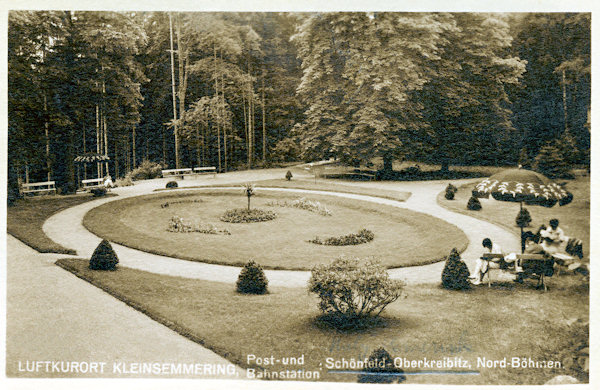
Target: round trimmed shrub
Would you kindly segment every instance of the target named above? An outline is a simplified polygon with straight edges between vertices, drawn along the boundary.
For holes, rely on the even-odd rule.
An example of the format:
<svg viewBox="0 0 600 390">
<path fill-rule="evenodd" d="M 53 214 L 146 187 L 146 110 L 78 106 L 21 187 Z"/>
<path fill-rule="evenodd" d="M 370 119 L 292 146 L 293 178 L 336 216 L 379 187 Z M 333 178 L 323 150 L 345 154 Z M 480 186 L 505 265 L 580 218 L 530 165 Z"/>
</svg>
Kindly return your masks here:
<svg viewBox="0 0 600 390">
<path fill-rule="evenodd" d="M 359 374 L 357 381 L 359 383 L 384 383 L 388 384 L 396 382 L 397 383 L 405 382 L 406 378 L 403 370 L 395 367 L 392 356 L 382 347 L 380 347 L 372 352 L 368 359 L 364 370 L 362 370 L 373 374 Z"/>
<path fill-rule="evenodd" d="M 89 268 L 95 270 L 115 270 L 119 260 L 110 243 L 106 240 L 102 240 L 95 250 L 90 259 Z"/>
<path fill-rule="evenodd" d="M 471 196 L 467 204 L 467 209 L 477 211 L 481 209 L 482 207 L 480 202 L 477 197 Z"/>
<path fill-rule="evenodd" d="M 442 273 L 442 286 L 447 289 L 456 290 L 461 290 L 470 289 L 470 284 L 468 279 L 470 274 L 467 265 L 462 261 L 456 248 L 453 248 L 446 260 L 445 266 Z"/>
<path fill-rule="evenodd" d="M 178 183 L 175 181 L 170 181 L 166 184 L 166 188 L 178 188 Z"/>
<path fill-rule="evenodd" d="M 290 181 L 293 176 L 291 172 L 291 171 L 288 170 L 285 176 L 288 181 Z"/>
<path fill-rule="evenodd" d="M 243 268 L 240 273 L 236 282 L 237 292 L 245 294 L 267 294 L 267 289 L 268 281 L 261 266 L 252 260 L 250 260 Z"/>
<path fill-rule="evenodd" d="M 340 257 L 329 264 L 317 265 L 312 270 L 308 285 L 309 292 L 316 293 L 320 300 L 319 308 L 333 326 L 340 328 L 353 327 L 364 319 L 373 319 L 378 317 L 386 306 L 400 298 L 403 294 L 404 282 L 390 279 L 387 270 L 378 262 L 371 260 L 365 262 L 355 258 Z"/>
</svg>

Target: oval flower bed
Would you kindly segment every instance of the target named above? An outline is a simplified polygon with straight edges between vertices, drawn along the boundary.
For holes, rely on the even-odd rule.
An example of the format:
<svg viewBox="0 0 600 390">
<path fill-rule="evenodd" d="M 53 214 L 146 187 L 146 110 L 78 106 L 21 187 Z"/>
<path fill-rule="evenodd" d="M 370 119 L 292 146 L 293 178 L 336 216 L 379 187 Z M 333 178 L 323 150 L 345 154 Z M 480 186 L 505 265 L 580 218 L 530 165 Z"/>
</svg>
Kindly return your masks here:
<svg viewBox="0 0 600 390">
<path fill-rule="evenodd" d="M 364 243 L 371 242 L 374 238 L 374 233 L 369 230 L 365 229 L 361 229 L 358 233 L 354 234 L 350 234 L 338 237 L 330 237 L 322 240 L 318 237 L 309 241 L 309 242 L 320 245 L 341 246 L 354 245 L 358 245 Z"/>
<path fill-rule="evenodd" d="M 209 223 L 204 223 L 196 225 L 192 225 L 190 222 L 186 221 L 182 218 L 177 216 L 173 216 L 170 221 L 167 231 L 171 232 L 180 233 L 191 233 L 216 234 L 231 235 L 231 232 L 227 229 L 223 229 Z"/>
<path fill-rule="evenodd" d="M 235 223 L 245 223 L 260 222 L 272 220 L 276 218 L 277 214 L 274 212 L 269 210 L 253 209 L 231 209 L 233 210 L 228 210 L 222 215 L 220 219 L 224 222 Z"/>
</svg>

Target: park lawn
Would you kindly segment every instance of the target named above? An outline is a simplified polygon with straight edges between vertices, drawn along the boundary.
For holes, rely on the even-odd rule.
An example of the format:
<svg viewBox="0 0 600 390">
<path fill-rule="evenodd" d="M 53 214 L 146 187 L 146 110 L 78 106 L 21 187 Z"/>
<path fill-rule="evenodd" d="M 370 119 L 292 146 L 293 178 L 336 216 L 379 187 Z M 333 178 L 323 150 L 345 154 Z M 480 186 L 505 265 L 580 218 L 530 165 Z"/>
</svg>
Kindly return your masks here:
<svg viewBox="0 0 600 390">
<path fill-rule="evenodd" d="M 398 201 L 405 201 L 411 196 L 410 192 L 379 189 L 368 188 L 357 186 L 346 185 L 329 181 L 323 183 L 322 179 L 313 180 L 309 179 L 293 179 L 289 181 L 285 179 L 270 179 L 251 182 L 257 187 L 286 188 L 291 188 L 312 190 L 336 192 L 341 192 L 353 194 L 378 197 Z M 185 190 L 194 188 L 211 187 L 232 187 L 236 184 L 212 185 L 208 184 L 200 186 L 183 187 L 178 190 Z M 155 191 L 165 191 L 169 189 L 159 189 Z M 241 181 L 238 185 L 242 185 Z"/>
<path fill-rule="evenodd" d="M 575 351 L 588 343 L 589 287 L 581 276 L 565 275 L 551 279 L 549 291 L 545 293 L 534 289 L 532 284 L 516 285 L 510 283 L 490 288 L 477 288 L 466 292 L 446 291 L 435 285 L 406 286 L 406 297 L 389 305 L 384 312 L 384 324 L 364 330 L 338 331 L 316 320 L 319 315 L 316 297 L 301 288 L 271 288 L 268 295 L 249 296 L 235 293 L 234 285 L 161 275 L 120 267 L 115 271 L 93 271 L 88 268 L 88 261 L 81 259 L 60 259 L 57 264 L 192 340 L 198 342 L 242 367 L 248 368 L 247 355 L 279 358 L 305 356 L 305 365 L 292 367 L 279 364 L 262 367 L 271 370 L 301 369 L 318 372 L 322 381 L 356 381 L 356 376 L 328 373 L 326 359 L 364 359 L 375 349 L 382 346 L 394 357 L 437 360 L 459 357 L 470 362 L 472 370 L 480 371 L 480 375 L 409 375 L 406 383 L 478 384 L 514 385 L 521 384 L 541 385 L 556 375 L 573 375 L 584 381 L 588 380 L 586 373 L 568 368 L 557 369 L 537 368 L 477 368 L 478 358 L 495 359 L 530 358 L 536 361 L 559 361 L 566 366 Z"/>
<path fill-rule="evenodd" d="M 13 205 L 7 208 L 7 232 L 34 249 L 42 253 L 51 253 L 76 254 L 75 250 L 64 247 L 54 242 L 47 237 L 43 231 L 42 227 L 44 223 L 51 215 L 68 208 L 97 199 L 90 193 L 64 196 L 55 195 L 53 196 L 43 196 L 20 199 Z"/>
<path fill-rule="evenodd" d="M 566 181 L 566 189 L 572 193 L 574 197 L 570 204 L 563 206 L 556 205 L 551 208 L 523 205 L 530 213 L 532 220 L 530 227 L 524 229 L 536 232 L 540 225 L 544 224 L 548 226 L 549 220 L 556 217 L 560 222 L 560 226 L 568 237 L 575 237 L 583 241 L 584 251 L 584 256 L 589 259 L 590 241 L 590 176 L 580 176 L 573 180 Z M 487 199 L 480 199 L 482 209 L 478 211 L 467 210 L 466 206 L 472 190 L 478 181 L 460 186 L 454 200 L 445 200 L 445 190 L 438 195 L 437 200 L 439 204 L 451 210 L 494 223 L 502 226 L 518 235 L 520 231 L 519 227 L 514 223 L 520 207 L 518 202 L 509 202 L 497 201 L 491 197 Z"/>
<path fill-rule="evenodd" d="M 83 221 L 84 226 L 93 233 L 112 242 L 152 253 L 194 261 L 240 266 L 253 259 L 266 269 L 310 270 L 314 265 L 328 262 L 342 255 L 364 258 L 374 256 L 387 268 L 412 266 L 441 261 L 455 247 L 462 251 L 466 248 L 469 239 L 457 227 L 431 216 L 393 206 L 327 195 L 299 194 L 276 191 L 258 191 L 252 199 L 252 207 L 277 212 L 277 219 L 256 223 L 227 223 L 219 220 L 226 210 L 246 207 L 246 198 L 239 190 L 208 190 L 174 191 L 119 200 L 102 205 L 88 212 Z M 230 230 L 231 235 L 168 232 L 167 227 L 172 216 L 178 216 L 194 225 L 209 223 Z M 362 229 L 371 230 L 375 236 L 373 241 L 357 245 L 338 246 L 318 245 L 308 241 L 317 237 L 322 239 L 357 233 Z M 292 201 L 301 197 L 319 202 L 333 213 L 329 216 L 290 207 L 269 206 L 270 202 Z M 432 242 L 431 236 L 439 238 Z"/>
</svg>

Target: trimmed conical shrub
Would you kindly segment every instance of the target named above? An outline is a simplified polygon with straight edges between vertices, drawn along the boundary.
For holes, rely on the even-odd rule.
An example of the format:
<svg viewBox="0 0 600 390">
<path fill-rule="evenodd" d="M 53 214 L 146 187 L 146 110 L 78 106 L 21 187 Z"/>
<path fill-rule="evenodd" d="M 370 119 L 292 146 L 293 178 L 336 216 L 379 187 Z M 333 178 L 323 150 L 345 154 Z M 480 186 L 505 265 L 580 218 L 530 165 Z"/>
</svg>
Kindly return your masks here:
<svg viewBox="0 0 600 390">
<path fill-rule="evenodd" d="M 111 245 L 107 240 L 102 240 L 95 250 L 90 259 L 89 268 L 95 270 L 114 270 L 119 262 L 118 258 Z"/>
<path fill-rule="evenodd" d="M 240 273 L 236 284 L 238 292 L 246 294 L 263 294 L 267 293 L 267 289 L 268 281 L 261 266 L 252 260 L 250 260 L 244 267 Z"/>
<path fill-rule="evenodd" d="M 445 198 L 448 200 L 453 200 L 455 196 L 455 194 L 458 190 L 457 187 L 456 187 L 450 183 L 449 183 L 445 190 Z"/>
<path fill-rule="evenodd" d="M 357 383 L 400 383 L 406 380 L 406 377 L 403 370 L 395 367 L 392 356 L 382 347 L 380 347 L 372 352 L 368 359 L 365 369 L 363 371 L 369 372 L 369 374 L 362 374 L 358 375 Z"/>
<path fill-rule="evenodd" d="M 285 176 L 288 181 L 290 181 L 293 176 L 291 172 L 291 171 L 288 170 Z"/>
<path fill-rule="evenodd" d="M 468 279 L 470 274 L 467 265 L 462 261 L 456 248 L 453 248 L 450 254 L 447 258 L 442 274 L 442 286 L 447 289 L 458 290 L 470 289 L 470 284 Z"/>
<path fill-rule="evenodd" d="M 532 220 L 531 216 L 529 212 L 526 208 L 524 208 L 519 211 L 515 221 L 517 226 L 522 228 L 527 227 L 528 227 L 530 223 Z"/>
<path fill-rule="evenodd" d="M 470 210 L 478 211 L 479 210 L 482 208 L 481 204 L 478 198 L 471 196 L 467 204 L 467 208 Z"/>
</svg>

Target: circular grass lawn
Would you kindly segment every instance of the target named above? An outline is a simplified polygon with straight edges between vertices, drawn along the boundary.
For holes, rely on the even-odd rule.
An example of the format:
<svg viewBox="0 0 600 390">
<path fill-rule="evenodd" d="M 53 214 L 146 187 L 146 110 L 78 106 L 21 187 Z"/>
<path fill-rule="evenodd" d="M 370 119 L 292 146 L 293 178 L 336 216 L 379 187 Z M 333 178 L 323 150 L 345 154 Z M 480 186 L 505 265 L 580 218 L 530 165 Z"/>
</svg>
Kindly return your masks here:
<svg viewBox="0 0 600 390">
<path fill-rule="evenodd" d="M 462 251 L 468 245 L 468 238 L 457 227 L 434 217 L 396 207 L 327 195 L 319 195 L 261 190 L 251 201 L 251 207 L 277 212 L 277 218 L 270 221 L 251 223 L 227 223 L 219 220 L 226 210 L 247 207 L 247 198 L 238 190 L 205 190 L 154 194 L 109 202 L 87 212 L 83 222 L 85 227 L 98 236 L 123 245 L 152 253 L 189 260 L 239 266 L 251 259 L 269 269 L 309 270 L 316 264 L 328 263 L 340 255 L 377 258 L 388 268 L 421 265 L 441 260 L 455 247 Z M 361 228 L 374 232 L 374 240 L 358 245 L 338 246 L 317 245 L 308 241 L 318 236 L 322 239 L 357 233 Z M 232 235 L 168 232 L 169 221 L 175 215 L 195 225 L 211 224 L 221 229 L 228 229 Z M 319 202 L 331 211 L 332 216 L 324 216 L 314 212 L 290 207 L 268 206 L 273 202 L 290 202 L 301 197 Z"/>
</svg>

